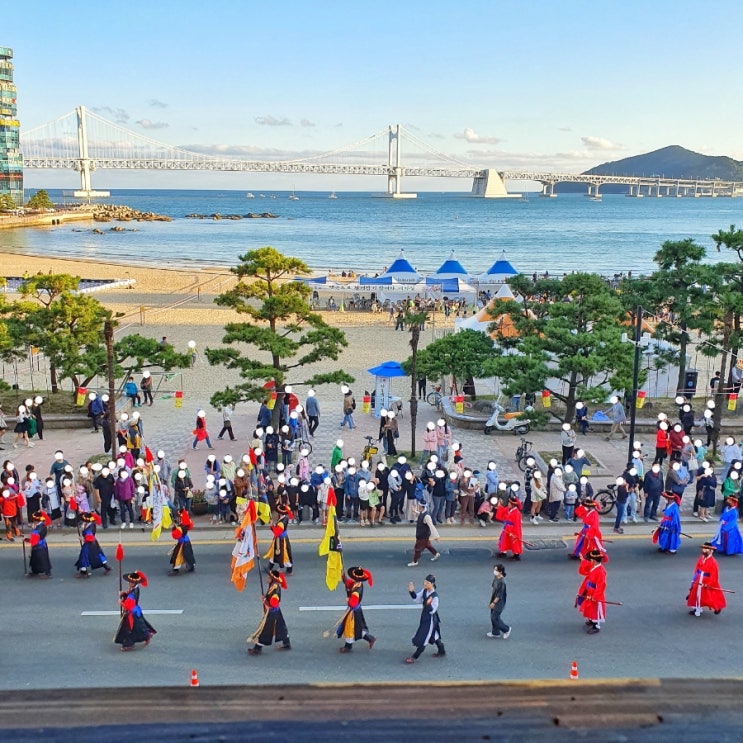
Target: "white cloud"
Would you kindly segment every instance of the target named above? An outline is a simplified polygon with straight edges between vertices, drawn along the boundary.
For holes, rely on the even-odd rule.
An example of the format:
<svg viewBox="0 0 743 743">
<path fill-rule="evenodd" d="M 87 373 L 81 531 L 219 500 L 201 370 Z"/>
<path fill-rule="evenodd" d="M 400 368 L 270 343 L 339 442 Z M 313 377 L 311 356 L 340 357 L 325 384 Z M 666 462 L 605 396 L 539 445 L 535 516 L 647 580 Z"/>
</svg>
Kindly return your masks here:
<svg viewBox="0 0 743 743">
<path fill-rule="evenodd" d="M 121 108 L 114 108 L 107 106 L 102 107 L 97 107 L 91 108 L 94 112 L 106 118 L 113 119 L 114 123 L 123 124 L 128 122 L 130 118 L 129 112 Z"/>
<path fill-rule="evenodd" d="M 496 137 L 479 135 L 471 128 L 465 128 L 463 133 L 454 134 L 454 138 L 459 139 L 463 139 L 472 144 L 499 144 L 502 140 Z"/>
<path fill-rule="evenodd" d="M 149 106 L 155 108 L 167 108 L 168 104 L 164 102 L 157 99 L 151 99 L 147 102 Z"/>
<path fill-rule="evenodd" d="M 316 127 L 315 123 L 314 123 L 307 119 L 301 119 L 300 122 L 300 126 L 305 127 Z"/>
<path fill-rule="evenodd" d="M 264 126 L 292 126 L 292 122 L 286 118 L 277 118 L 271 115 L 265 116 L 255 117 L 254 120 L 257 124 Z"/>
<path fill-rule="evenodd" d="M 149 119 L 141 119 L 135 122 L 137 124 L 143 129 L 152 130 L 168 128 L 169 124 L 165 122 L 157 121 L 153 121 Z"/>
<path fill-rule="evenodd" d="M 581 141 L 586 149 L 591 151 L 604 150 L 622 150 L 626 149 L 623 145 L 615 143 L 605 138 L 590 136 L 581 137 Z"/>
</svg>

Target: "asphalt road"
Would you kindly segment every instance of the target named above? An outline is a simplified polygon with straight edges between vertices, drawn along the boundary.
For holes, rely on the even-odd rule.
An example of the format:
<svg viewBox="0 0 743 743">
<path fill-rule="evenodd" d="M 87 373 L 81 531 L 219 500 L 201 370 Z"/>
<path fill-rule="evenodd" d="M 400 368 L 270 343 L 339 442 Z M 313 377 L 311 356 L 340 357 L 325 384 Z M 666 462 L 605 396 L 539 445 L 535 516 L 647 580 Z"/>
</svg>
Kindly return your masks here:
<svg viewBox="0 0 743 743">
<path fill-rule="evenodd" d="M 685 541 L 678 556 L 658 555 L 648 537 L 617 539 L 610 547 L 607 597 L 625 605 L 608 608 L 608 621 L 599 635 L 587 636 L 573 601 L 579 582 L 576 562 L 566 559 L 567 550 L 527 552 L 520 564 L 506 561 L 509 600 L 504 619 L 514 627 L 510 640 L 490 639 L 487 603 L 492 579 L 493 532 L 478 534 L 463 541 L 441 540 L 442 558 L 432 565 L 424 555 L 418 568 L 408 568 L 413 538 L 403 537 L 345 541 L 345 565 L 362 564 L 374 573 L 374 585 L 365 590 L 364 604 L 391 607 L 366 610 L 367 622 L 379 641 L 371 652 L 361 642 L 350 656 L 339 654 L 340 640 L 322 637 L 340 616 L 345 597 L 341 588 L 329 593 L 324 584 L 325 562 L 317 556 L 317 539 L 294 540 L 295 570 L 282 604 L 294 648 L 286 654 L 266 647 L 261 658 L 248 657 L 246 639 L 261 617 L 258 572 L 250 572 L 245 593 L 238 593 L 229 581 L 231 539 L 195 540 L 197 572 L 175 578 L 167 578 L 169 541 L 127 545 L 124 570 L 143 569 L 151 585 L 142 591 L 142 610 L 158 631 L 150 646 L 125 655 L 111 642 L 119 619 L 116 615 L 82 616 L 82 612 L 117 611 L 118 574 L 75 580 L 73 564 L 78 551 L 73 545 L 52 547 L 54 577 L 48 581 L 24 578 L 19 545 L 0 548 L 0 620 L 3 630 L 0 689 L 188 686 L 192 669 L 197 669 L 201 685 L 434 681 L 438 682 L 567 679 L 572 661 L 578 662 L 580 679 L 681 677 L 686 678 L 729 678 L 738 676 L 743 665 L 743 650 L 736 640 L 743 600 L 743 575 L 738 558 L 720 558 L 722 586 L 738 593 L 729 595 L 729 608 L 718 616 L 689 617 L 684 603 L 701 540 Z M 448 656 L 436 660 L 430 648 L 414 666 L 404 664 L 418 620 L 418 609 L 409 609 L 408 579 L 419 585 L 430 569 L 436 574 L 441 603 L 442 630 Z M 183 614 L 154 614 L 151 610 L 182 610 Z"/>
</svg>

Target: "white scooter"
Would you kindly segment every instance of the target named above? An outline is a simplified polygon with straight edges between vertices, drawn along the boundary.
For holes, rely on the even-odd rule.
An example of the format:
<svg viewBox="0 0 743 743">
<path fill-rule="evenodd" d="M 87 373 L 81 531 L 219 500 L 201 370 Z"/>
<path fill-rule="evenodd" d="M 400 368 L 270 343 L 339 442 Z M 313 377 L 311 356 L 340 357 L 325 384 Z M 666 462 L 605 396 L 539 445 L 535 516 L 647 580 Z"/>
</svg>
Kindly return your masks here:
<svg viewBox="0 0 743 743">
<path fill-rule="evenodd" d="M 507 412 L 501 404 L 496 402 L 494 411 L 486 422 L 484 428 L 485 435 L 489 435 L 493 430 L 504 431 L 509 431 L 519 435 L 529 433 L 531 421 L 527 419 L 520 418 L 521 413 L 515 412 Z M 529 405 L 525 410 L 526 413 L 533 409 Z"/>
</svg>

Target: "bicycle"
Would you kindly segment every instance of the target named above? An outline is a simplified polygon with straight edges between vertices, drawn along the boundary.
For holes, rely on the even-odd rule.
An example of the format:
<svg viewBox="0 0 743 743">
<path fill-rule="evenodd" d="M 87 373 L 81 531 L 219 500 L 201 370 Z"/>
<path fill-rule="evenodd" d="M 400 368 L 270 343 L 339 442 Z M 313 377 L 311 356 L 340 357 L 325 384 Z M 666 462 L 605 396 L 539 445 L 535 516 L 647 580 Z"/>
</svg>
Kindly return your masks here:
<svg viewBox="0 0 743 743">
<path fill-rule="evenodd" d="M 440 385 L 426 395 L 426 402 L 430 405 L 434 406 L 438 409 L 441 409 L 442 394 L 441 393 L 441 387 Z"/>
<path fill-rule="evenodd" d="M 600 504 L 598 510 L 601 515 L 608 515 L 614 507 L 617 499 L 616 490 L 617 485 L 613 483 L 598 491 L 595 496 L 595 500 Z"/>
<path fill-rule="evenodd" d="M 533 449 L 533 442 L 528 441 L 524 438 L 521 438 L 521 443 L 517 448 L 515 457 L 517 461 L 519 469 L 523 472 L 525 472 L 527 468 L 527 461 L 532 455 L 531 453 Z"/>
<path fill-rule="evenodd" d="M 366 461 L 371 464 L 373 457 L 378 453 L 379 449 L 374 443 L 374 436 L 366 436 L 367 443 L 362 452 L 361 456 L 361 460 Z"/>
</svg>

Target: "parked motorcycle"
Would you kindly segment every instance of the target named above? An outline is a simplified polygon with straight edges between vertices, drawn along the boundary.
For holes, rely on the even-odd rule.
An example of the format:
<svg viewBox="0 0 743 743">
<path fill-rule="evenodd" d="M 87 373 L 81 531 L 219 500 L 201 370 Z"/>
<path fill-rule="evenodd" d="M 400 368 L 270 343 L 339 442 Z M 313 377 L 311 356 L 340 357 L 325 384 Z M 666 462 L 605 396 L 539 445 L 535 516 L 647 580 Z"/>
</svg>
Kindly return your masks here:
<svg viewBox="0 0 743 743">
<path fill-rule="evenodd" d="M 518 435 L 529 433 L 531 421 L 520 417 L 522 413 L 514 412 L 507 412 L 500 403 L 496 403 L 493 412 L 486 422 L 484 428 L 485 435 L 489 435 L 493 430 L 502 431 L 508 431 Z M 524 411 L 528 413 L 532 409 L 529 405 Z"/>
</svg>

